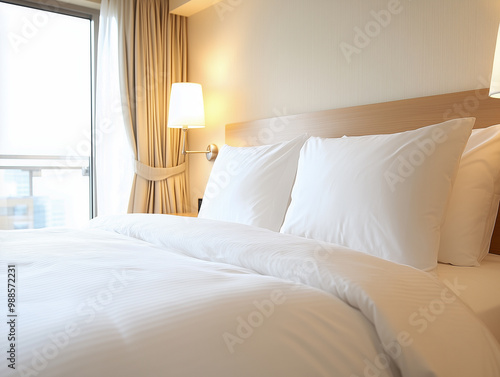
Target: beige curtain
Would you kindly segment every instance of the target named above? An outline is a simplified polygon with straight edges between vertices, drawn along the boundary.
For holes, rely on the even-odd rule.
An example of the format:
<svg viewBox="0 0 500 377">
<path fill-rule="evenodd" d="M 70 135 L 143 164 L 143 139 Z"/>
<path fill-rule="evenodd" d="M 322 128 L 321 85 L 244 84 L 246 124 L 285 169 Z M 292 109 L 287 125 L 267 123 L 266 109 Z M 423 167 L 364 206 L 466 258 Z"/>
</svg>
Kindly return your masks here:
<svg viewBox="0 0 500 377">
<path fill-rule="evenodd" d="M 135 156 L 135 171 L 130 198 L 128 211 L 135 213 L 175 213 L 187 212 L 190 207 L 185 156 L 181 155 L 181 130 L 167 128 L 169 96 L 172 83 L 186 81 L 187 71 L 187 45 L 186 18 L 168 14 L 168 0 L 109 0 L 110 3 L 119 2 L 116 20 L 118 24 L 121 96 L 127 135 Z"/>
</svg>

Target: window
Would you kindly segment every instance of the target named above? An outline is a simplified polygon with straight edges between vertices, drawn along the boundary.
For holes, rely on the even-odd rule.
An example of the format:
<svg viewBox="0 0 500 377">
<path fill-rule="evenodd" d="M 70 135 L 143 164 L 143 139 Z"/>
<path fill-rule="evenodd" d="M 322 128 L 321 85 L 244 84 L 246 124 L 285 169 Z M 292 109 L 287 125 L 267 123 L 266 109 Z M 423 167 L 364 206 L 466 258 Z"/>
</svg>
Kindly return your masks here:
<svg viewBox="0 0 500 377">
<path fill-rule="evenodd" d="M 81 226 L 93 215 L 92 195 L 93 129 L 93 95 L 94 23 L 92 15 L 46 6 L 42 9 L 33 8 L 32 3 L 0 1 L 0 229 L 15 229 L 38 228 L 49 226 Z"/>
</svg>

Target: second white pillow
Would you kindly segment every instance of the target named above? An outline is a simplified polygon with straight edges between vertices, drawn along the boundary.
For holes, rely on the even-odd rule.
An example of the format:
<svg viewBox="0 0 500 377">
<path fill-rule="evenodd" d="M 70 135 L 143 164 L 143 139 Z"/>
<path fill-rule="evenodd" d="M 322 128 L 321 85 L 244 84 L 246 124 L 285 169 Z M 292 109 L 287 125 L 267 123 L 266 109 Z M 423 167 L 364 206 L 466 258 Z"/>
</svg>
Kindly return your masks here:
<svg viewBox="0 0 500 377">
<path fill-rule="evenodd" d="M 296 180 L 292 192 L 292 198 L 281 232 L 339 244 L 389 260 L 426 270 L 435 269 L 440 239 L 440 231 L 451 190 L 461 156 L 474 124 L 474 118 L 463 118 L 397 134 L 353 137 L 333 139 L 311 138 L 305 143 L 301 151 Z"/>
</svg>

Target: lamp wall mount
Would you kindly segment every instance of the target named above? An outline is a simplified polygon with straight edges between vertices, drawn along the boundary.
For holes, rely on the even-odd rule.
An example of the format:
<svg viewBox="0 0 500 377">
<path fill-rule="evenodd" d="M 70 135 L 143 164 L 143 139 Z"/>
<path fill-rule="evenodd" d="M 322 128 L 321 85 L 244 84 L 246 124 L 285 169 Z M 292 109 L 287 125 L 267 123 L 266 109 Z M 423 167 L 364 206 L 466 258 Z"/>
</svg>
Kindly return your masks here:
<svg viewBox="0 0 500 377">
<path fill-rule="evenodd" d="M 217 145 L 213 144 L 208 145 L 206 150 L 202 151 L 187 151 L 186 148 L 186 140 L 188 127 L 184 126 L 182 129 L 183 133 L 183 142 L 182 153 L 183 155 L 201 153 L 205 153 L 208 161 L 212 161 L 215 160 L 218 154 L 218 149 Z"/>
</svg>

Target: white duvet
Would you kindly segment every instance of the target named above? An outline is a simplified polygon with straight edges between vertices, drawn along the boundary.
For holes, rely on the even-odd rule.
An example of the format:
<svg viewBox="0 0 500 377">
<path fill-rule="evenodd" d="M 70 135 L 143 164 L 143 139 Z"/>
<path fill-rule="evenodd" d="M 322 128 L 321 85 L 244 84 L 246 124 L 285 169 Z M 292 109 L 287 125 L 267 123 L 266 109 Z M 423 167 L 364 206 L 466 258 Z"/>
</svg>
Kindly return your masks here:
<svg viewBox="0 0 500 377">
<path fill-rule="evenodd" d="M 17 281 L 15 365 L 4 356 L 0 360 L 0 376 L 223 376 L 350 376 L 500 376 L 500 346 L 485 327 L 448 287 L 424 272 L 389 262 L 341 247 L 242 225 L 199 219 L 160 215 L 127 215 L 92 220 L 89 229 L 79 231 L 58 229 L 31 231 L 0 232 L 1 313 L 7 312 L 7 265 L 15 265 Z M 9 355 L 7 314 L 1 320 L 0 354 Z M 463 289 L 458 281 L 450 281 L 456 291 Z"/>
</svg>

